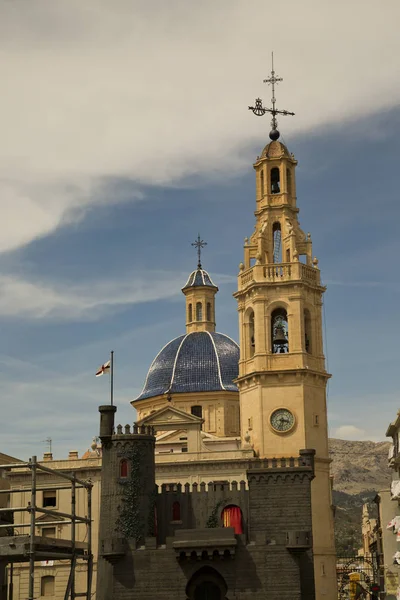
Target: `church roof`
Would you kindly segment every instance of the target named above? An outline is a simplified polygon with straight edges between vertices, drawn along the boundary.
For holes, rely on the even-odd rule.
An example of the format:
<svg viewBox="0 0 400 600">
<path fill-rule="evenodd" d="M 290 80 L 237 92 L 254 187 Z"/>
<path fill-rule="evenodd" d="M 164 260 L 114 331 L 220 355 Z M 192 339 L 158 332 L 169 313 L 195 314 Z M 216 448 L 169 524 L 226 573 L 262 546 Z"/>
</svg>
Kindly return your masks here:
<svg viewBox="0 0 400 600">
<path fill-rule="evenodd" d="M 239 347 L 229 336 L 219 333 L 204 331 L 196 331 L 178 337 L 169 342 L 158 354 L 153 361 L 148 372 L 143 390 L 135 400 L 140 400 L 164 394 L 216 391 L 228 391 L 237 392 L 238 388 L 233 382 L 238 376 Z"/>
<path fill-rule="evenodd" d="M 190 274 L 188 279 L 183 289 L 184 290 L 190 287 L 198 287 L 205 286 L 212 287 L 216 288 L 215 284 L 212 281 L 207 271 L 199 267 Z"/>
</svg>

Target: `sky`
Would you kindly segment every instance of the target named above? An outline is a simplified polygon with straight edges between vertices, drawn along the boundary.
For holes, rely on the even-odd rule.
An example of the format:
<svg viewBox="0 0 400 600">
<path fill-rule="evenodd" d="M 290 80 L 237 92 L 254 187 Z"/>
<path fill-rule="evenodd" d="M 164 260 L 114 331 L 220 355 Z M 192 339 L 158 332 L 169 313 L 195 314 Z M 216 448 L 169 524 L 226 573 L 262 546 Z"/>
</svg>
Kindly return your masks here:
<svg viewBox="0 0 400 600">
<path fill-rule="evenodd" d="M 257 118 L 247 109 L 259 95 L 268 106 L 272 90 L 262 82 L 269 75 L 272 50 L 277 74 L 285 79 L 276 90 L 278 107 L 297 113 L 279 120 L 283 140 L 298 159 L 297 188 L 302 229 L 312 232 L 313 246 L 325 285 L 325 344 L 328 370 L 333 374 L 328 391 L 330 437 L 382 440 L 399 407 L 399 267 L 399 223 L 400 49 L 398 0 L 302 0 L 277 4 L 271 0 L 201 0 L 113 0 L 33 0 L 0 0 L 0 267 L 0 327 L 1 451 L 24 459 L 47 450 L 46 438 L 51 438 L 55 457 L 64 458 L 70 450 L 85 451 L 98 431 L 98 405 L 109 402 L 109 379 L 93 376 L 100 365 L 115 351 L 115 398 L 118 422 L 131 423 L 135 416 L 129 402 L 141 391 L 150 362 L 165 343 L 184 332 L 184 298 L 180 290 L 197 261 L 191 244 L 199 232 L 207 244 L 202 261 L 220 290 L 217 296 L 217 329 L 237 339 L 236 279 L 243 252 L 243 239 L 253 232 L 255 203 L 253 162 L 268 140 L 269 118 Z"/>
</svg>

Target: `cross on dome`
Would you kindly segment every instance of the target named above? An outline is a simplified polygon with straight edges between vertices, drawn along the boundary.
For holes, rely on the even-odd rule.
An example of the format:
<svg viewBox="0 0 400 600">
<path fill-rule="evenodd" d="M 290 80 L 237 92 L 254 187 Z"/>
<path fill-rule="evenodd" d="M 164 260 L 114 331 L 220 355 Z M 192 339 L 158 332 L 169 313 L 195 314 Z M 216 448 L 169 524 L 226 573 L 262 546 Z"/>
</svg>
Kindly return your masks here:
<svg viewBox="0 0 400 600">
<path fill-rule="evenodd" d="M 202 269 L 201 260 L 201 249 L 205 247 L 208 243 L 202 240 L 199 233 L 196 242 L 191 243 L 192 246 L 196 247 L 198 256 L 198 269 Z"/>
</svg>

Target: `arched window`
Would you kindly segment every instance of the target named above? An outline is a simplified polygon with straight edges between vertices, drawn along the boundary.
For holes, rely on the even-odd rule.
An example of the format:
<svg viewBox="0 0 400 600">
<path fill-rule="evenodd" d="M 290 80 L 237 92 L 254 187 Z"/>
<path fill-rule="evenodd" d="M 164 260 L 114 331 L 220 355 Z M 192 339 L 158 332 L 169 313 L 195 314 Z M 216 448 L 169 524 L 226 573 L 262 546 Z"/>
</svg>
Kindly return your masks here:
<svg viewBox="0 0 400 600">
<path fill-rule="evenodd" d="M 120 471 L 120 478 L 127 478 L 128 476 L 128 462 L 126 459 L 122 459 L 120 462 L 120 467 L 119 465 Z"/>
<path fill-rule="evenodd" d="M 54 596 L 55 590 L 55 577 L 53 576 L 43 576 L 41 579 L 41 596 L 47 597 L 52 596 Z"/>
<path fill-rule="evenodd" d="M 191 322 L 192 322 L 193 318 L 192 304 L 190 303 L 188 306 L 188 321 Z"/>
<path fill-rule="evenodd" d="M 280 193 L 280 171 L 278 167 L 273 167 L 275 168 L 272 168 L 270 173 L 271 183 L 271 194 L 275 194 Z"/>
<path fill-rule="evenodd" d="M 200 405 L 194 405 L 196 406 L 191 406 L 191 414 L 200 418 L 202 418 L 202 406 Z"/>
<path fill-rule="evenodd" d="M 251 359 L 254 355 L 255 349 L 255 334 L 254 317 L 254 313 L 252 309 L 248 314 L 247 333 L 247 340 L 248 354 Z"/>
<path fill-rule="evenodd" d="M 289 168 L 287 168 L 286 171 L 287 186 L 287 190 L 288 194 L 291 194 L 292 192 L 292 181 L 291 172 Z"/>
<path fill-rule="evenodd" d="M 278 308 L 272 312 L 271 319 L 271 327 L 272 349 L 272 353 L 289 353 L 288 323 L 286 310 L 282 308 Z"/>
<path fill-rule="evenodd" d="M 272 229 L 273 233 L 273 261 L 276 265 L 282 263 L 282 245 L 281 226 L 279 222 L 275 222 Z"/>
<path fill-rule="evenodd" d="M 197 302 L 196 305 L 196 320 L 198 321 L 202 321 L 202 304 L 201 302 Z"/>
<path fill-rule="evenodd" d="M 180 521 L 181 519 L 181 512 L 180 503 L 177 501 L 175 501 L 172 506 L 172 520 L 175 521 Z"/>
<path fill-rule="evenodd" d="M 304 309 L 304 324 L 305 346 L 305 351 L 311 354 L 312 352 L 312 334 L 311 321 L 311 317 L 310 313 L 308 309 Z"/>
<path fill-rule="evenodd" d="M 212 303 L 208 302 L 206 308 L 206 317 L 207 321 L 211 321 L 212 320 L 211 313 L 211 304 Z"/>
<path fill-rule="evenodd" d="M 261 197 L 265 196 L 264 195 L 264 174 L 263 170 L 261 170 L 260 177 L 260 185 Z"/>
<path fill-rule="evenodd" d="M 233 527 L 235 534 L 243 534 L 242 517 L 242 513 L 240 507 L 234 505 L 230 505 L 225 507 L 222 513 L 222 519 L 224 527 Z"/>
</svg>

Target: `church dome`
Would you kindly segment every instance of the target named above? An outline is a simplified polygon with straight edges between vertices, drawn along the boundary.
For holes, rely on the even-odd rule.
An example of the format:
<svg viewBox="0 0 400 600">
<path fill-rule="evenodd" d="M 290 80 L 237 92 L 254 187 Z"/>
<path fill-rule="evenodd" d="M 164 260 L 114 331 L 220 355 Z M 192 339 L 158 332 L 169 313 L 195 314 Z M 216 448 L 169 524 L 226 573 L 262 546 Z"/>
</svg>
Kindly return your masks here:
<svg viewBox="0 0 400 600">
<path fill-rule="evenodd" d="M 185 285 L 182 289 L 184 290 L 190 287 L 198 287 L 205 286 L 212 287 L 216 288 L 215 284 L 212 282 L 211 278 L 207 272 L 199 266 L 197 269 L 190 274 L 188 279 Z"/>
<path fill-rule="evenodd" d="M 261 158 L 280 158 L 284 156 L 288 158 L 292 158 L 286 146 L 282 142 L 275 140 L 277 141 L 272 141 L 265 146 L 261 154 Z"/>
<path fill-rule="evenodd" d="M 238 376 L 239 346 L 229 337 L 220 333 L 205 331 L 195 331 L 178 337 L 169 342 L 158 354 L 150 366 L 142 393 L 134 400 L 140 400 L 164 394 L 186 393 L 193 392 L 226 391 L 237 392 L 239 388 L 232 382 Z"/>
</svg>

